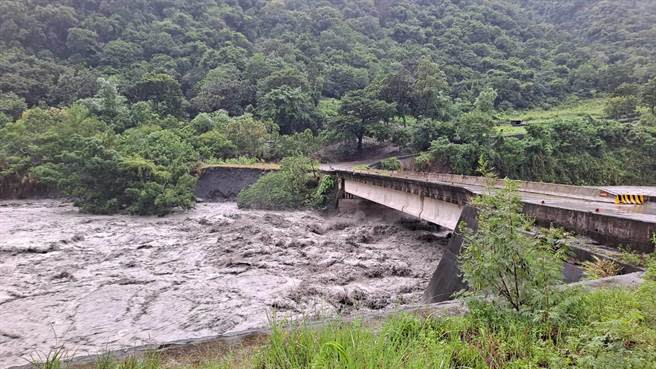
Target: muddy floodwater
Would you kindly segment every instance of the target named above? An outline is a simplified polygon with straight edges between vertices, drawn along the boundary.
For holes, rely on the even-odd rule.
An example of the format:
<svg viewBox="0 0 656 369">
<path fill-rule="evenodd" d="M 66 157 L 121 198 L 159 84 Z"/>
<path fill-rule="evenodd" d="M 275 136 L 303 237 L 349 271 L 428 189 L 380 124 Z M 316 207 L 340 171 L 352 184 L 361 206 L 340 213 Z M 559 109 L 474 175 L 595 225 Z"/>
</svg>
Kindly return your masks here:
<svg viewBox="0 0 656 369">
<path fill-rule="evenodd" d="M 33 354 L 48 351 L 52 346 L 63 344 L 68 352 L 77 356 L 121 348 L 218 334 L 265 326 L 272 310 L 283 316 L 317 318 L 386 309 L 418 302 L 441 255 L 445 234 L 419 223 L 401 219 L 394 214 L 377 211 L 350 210 L 340 214 L 325 215 L 309 211 L 282 212 L 239 210 L 234 203 L 200 203 L 194 210 L 165 217 L 95 216 L 80 214 L 70 203 L 54 200 L 0 201 L 0 367 L 22 364 Z"/>
</svg>

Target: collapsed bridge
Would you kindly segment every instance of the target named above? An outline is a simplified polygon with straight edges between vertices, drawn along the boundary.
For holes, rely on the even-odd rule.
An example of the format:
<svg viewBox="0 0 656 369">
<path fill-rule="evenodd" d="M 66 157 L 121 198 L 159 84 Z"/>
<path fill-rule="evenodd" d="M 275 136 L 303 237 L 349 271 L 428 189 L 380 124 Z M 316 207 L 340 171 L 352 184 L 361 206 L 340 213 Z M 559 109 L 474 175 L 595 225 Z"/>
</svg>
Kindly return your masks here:
<svg viewBox="0 0 656 369">
<path fill-rule="evenodd" d="M 650 239 L 656 232 L 656 203 L 650 201 L 656 199 L 656 188 L 642 187 L 609 187 L 601 188 L 552 184 L 521 181 L 519 188 L 524 213 L 535 219 L 537 224 L 545 226 L 554 225 L 588 236 L 605 245 L 624 245 L 635 251 L 651 252 L 655 249 Z M 463 225 L 469 227 L 476 227 L 476 210 L 468 205 L 472 197 L 484 193 L 489 185 L 486 178 L 445 174 L 398 173 L 378 171 L 358 171 L 343 169 L 329 171 L 337 177 L 340 197 L 356 197 L 368 200 L 456 231 Z M 455 232 L 449 243 L 424 295 L 426 302 L 438 302 L 451 299 L 453 294 L 466 287 L 460 276 L 457 257 L 462 245 L 462 236 Z M 569 273 L 578 273 L 567 269 L 572 266 L 566 264 L 564 274 L 566 281 Z M 503 181 L 497 181 L 492 187 L 503 187 Z"/>
<path fill-rule="evenodd" d="M 656 199 L 656 188 L 644 187 L 606 187 L 600 188 L 520 181 L 519 192 L 525 213 L 542 225 L 556 225 L 588 236 L 602 243 L 610 245 L 627 245 L 637 252 L 652 252 L 651 236 L 656 232 L 656 202 L 649 201 Z M 453 230 L 457 228 L 463 210 L 474 196 L 484 193 L 487 185 L 485 178 L 458 175 L 442 174 L 401 173 L 373 171 L 334 170 L 330 173 L 338 178 L 339 192 L 368 200 Z M 495 187 L 503 187 L 503 181 L 497 181 Z"/>
</svg>

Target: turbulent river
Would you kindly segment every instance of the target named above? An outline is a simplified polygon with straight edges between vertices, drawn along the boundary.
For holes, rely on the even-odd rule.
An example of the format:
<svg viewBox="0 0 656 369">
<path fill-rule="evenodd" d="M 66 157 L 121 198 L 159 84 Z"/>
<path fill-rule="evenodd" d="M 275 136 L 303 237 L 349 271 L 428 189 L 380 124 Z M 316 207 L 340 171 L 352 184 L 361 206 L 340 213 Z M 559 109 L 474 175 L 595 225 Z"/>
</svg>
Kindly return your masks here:
<svg viewBox="0 0 656 369">
<path fill-rule="evenodd" d="M 0 201 L 0 367 L 23 364 L 31 355 L 48 352 L 54 345 L 63 345 L 70 355 L 93 354 L 115 349 L 187 338 L 202 337 L 264 326 L 274 310 L 278 316 L 316 318 L 387 309 L 418 302 L 440 257 L 445 234 L 419 223 L 403 219 L 392 213 L 352 211 L 328 215 L 310 211 L 281 212 L 241 210 L 233 203 L 200 203 L 194 210 L 165 217 L 95 216 L 80 214 L 70 203 L 54 200 Z"/>
</svg>

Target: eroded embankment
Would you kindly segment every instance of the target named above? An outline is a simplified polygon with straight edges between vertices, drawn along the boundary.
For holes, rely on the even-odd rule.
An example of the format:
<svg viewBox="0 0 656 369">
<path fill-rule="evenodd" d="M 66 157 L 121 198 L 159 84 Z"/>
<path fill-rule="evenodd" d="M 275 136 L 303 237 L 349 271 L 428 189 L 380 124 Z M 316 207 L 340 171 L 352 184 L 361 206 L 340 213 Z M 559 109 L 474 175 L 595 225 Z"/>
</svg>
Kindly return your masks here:
<svg viewBox="0 0 656 369">
<path fill-rule="evenodd" d="M 355 212 L 327 217 L 314 212 L 239 211 L 232 203 L 200 204 L 192 211 L 163 218 L 116 216 L 92 216 L 80 214 L 69 204 L 51 200 L 0 202 L 0 367 L 25 363 L 22 358 L 64 342 L 70 354 L 81 355 L 124 347 L 218 334 L 266 325 L 268 314 L 275 310 L 279 315 L 312 318 L 391 308 L 400 305 L 420 302 L 424 290 L 441 254 L 439 243 L 443 235 L 412 222 L 400 221 L 395 214 L 377 212 L 370 214 Z"/>
</svg>

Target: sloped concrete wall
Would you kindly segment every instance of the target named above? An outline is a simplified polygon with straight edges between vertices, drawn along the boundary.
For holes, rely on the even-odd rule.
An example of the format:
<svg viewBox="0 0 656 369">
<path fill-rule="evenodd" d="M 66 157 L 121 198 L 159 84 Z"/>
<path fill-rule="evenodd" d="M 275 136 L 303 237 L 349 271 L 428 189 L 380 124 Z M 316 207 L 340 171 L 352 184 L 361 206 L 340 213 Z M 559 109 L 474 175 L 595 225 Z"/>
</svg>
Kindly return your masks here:
<svg viewBox="0 0 656 369">
<path fill-rule="evenodd" d="M 206 201 L 226 201 L 235 200 L 240 191 L 253 184 L 263 175 L 272 171 L 267 169 L 255 168 L 216 167 L 215 167 L 211 167 L 204 169 L 198 180 L 196 188 L 196 197 Z"/>
<path fill-rule="evenodd" d="M 464 227 L 474 230 L 476 230 L 478 226 L 476 209 L 468 205 L 462 210 L 461 216 L 458 222 L 440 261 L 432 276 L 428 286 L 424 294 L 424 302 L 431 303 L 445 301 L 452 299 L 454 294 L 462 290 L 467 288 L 467 284 L 462 280 L 458 259 L 464 240 L 461 231 Z"/>
</svg>

